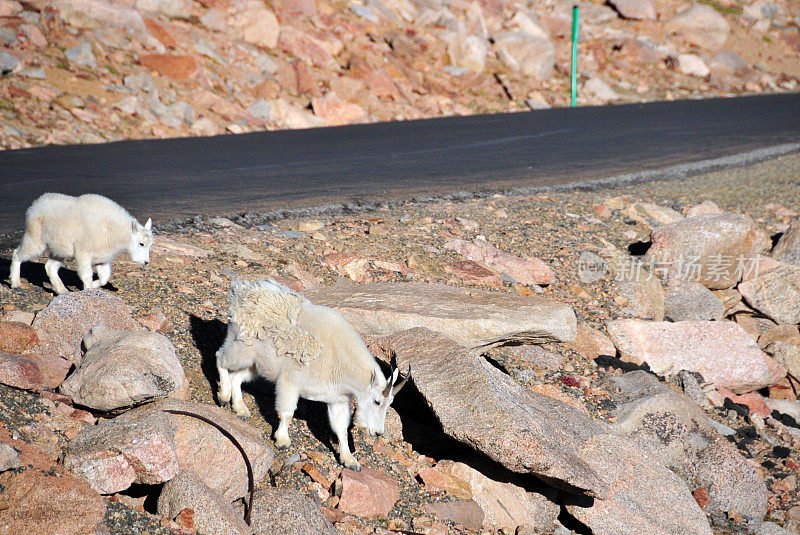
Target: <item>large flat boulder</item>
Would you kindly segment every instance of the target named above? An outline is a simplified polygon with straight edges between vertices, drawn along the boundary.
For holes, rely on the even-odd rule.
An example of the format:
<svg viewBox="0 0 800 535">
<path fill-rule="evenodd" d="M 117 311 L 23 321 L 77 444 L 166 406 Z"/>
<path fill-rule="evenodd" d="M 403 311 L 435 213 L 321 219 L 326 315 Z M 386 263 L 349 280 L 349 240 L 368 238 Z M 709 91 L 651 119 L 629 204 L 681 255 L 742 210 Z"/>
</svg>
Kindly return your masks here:
<svg viewBox="0 0 800 535">
<path fill-rule="evenodd" d="M 636 320 L 614 320 L 607 325 L 607 332 L 621 354 L 622 360 L 639 365 L 647 364 L 654 373 L 664 376 L 672 376 L 683 370 L 699 372 L 705 380 L 725 387 L 737 393 L 748 392 L 777 383 L 786 374 L 786 370 L 761 350 L 753 339 L 736 322 L 724 321 L 648 322 Z"/>
<path fill-rule="evenodd" d="M 613 429 L 622 437 L 633 440 L 638 447 L 659 460 L 683 479 L 692 491 L 703 488 L 708 491 L 710 499 L 704 507 L 704 512 L 722 514 L 737 512 L 749 519 L 760 521 L 766 513 L 768 492 L 765 483 L 754 467 L 740 454 L 738 450 L 709 423 L 709 418 L 699 406 L 686 396 L 672 389 L 645 371 L 636 371 L 619 376 L 611 376 L 599 385 L 610 394 L 617 406 L 613 413 L 616 419 Z"/>
<path fill-rule="evenodd" d="M 573 310 L 568 305 L 544 298 L 530 297 L 423 283 L 377 283 L 346 286 L 321 286 L 307 291 L 306 295 L 312 302 L 337 309 L 363 336 L 385 336 L 416 327 L 423 327 L 442 334 L 466 347 L 498 345 L 509 342 L 522 343 L 569 342 L 576 338 L 576 320 Z"/>
<path fill-rule="evenodd" d="M 591 529 L 593 535 L 709 535 L 713 533 L 706 518 L 683 481 L 656 458 L 649 455 L 624 438 L 607 434 L 591 436 L 581 447 L 582 454 L 586 457 L 592 470 L 602 475 L 609 489 L 606 499 L 590 499 L 579 497 L 566 506 L 568 512 Z"/>
<path fill-rule="evenodd" d="M 103 411 L 113 411 L 135 406 L 168 396 L 183 386 L 186 380 L 182 366 L 169 339 L 158 333 L 147 331 L 118 331 L 104 325 L 93 328 L 83 341 L 87 350 L 77 370 L 69 376 L 60 387 L 61 392 L 71 396 L 76 403 Z"/>
<path fill-rule="evenodd" d="M 592 420 L 577 409 L 552 398 L 531 392 L 468 349 L 429 329 L 414 328 L 377 341 L 370 347 L 379 356 L 395 355 L 400 367 L 411 366 L 414 383 L 440 422 L 446 434 L 477 449 L 514 472 L 534 474 L 553 484 L 594 496 L 605 496 L 608 484 L 591 468 L 581 452 L 581 445 L 594 434 L 607 432 L 603 425 Z"/>
</svg>

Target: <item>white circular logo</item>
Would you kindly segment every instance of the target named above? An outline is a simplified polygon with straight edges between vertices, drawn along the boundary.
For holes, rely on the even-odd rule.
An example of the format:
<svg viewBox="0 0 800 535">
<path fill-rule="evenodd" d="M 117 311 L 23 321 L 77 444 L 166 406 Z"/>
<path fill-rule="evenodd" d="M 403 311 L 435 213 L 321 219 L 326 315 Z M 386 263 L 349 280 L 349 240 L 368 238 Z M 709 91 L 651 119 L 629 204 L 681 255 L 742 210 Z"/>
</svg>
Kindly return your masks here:
<svg viewBox="0 0 800 535">
<path fill-rule="evenodd" d="M 587 284 L 600 280 L 604 277 L 608 270 L 607 262 L 597 254 L 586 251 L 583 251 L 578 260 L 578 277 L 581 282 Z"/>
</svg>

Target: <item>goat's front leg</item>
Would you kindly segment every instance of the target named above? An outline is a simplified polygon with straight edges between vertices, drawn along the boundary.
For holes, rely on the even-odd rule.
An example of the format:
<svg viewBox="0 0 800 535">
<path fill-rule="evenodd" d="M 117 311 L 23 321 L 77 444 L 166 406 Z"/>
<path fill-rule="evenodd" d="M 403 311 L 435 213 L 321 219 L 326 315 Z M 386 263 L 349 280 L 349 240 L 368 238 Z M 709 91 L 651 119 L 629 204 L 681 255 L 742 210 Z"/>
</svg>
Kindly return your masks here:
<svg viewBox="0 0 800 535">
<path fill-rule="evenodd" d="M 280 449 L 286 449 L 290 446 L 291 442 L 288 429 L 296 409 L 299 398 L 299 391 L 293 381 L 289 380 L 284 376 L 279 376 L 276 382 L 276 411 L 279 417 L 279 424 L 275 434 L 275 440 L 276 446 Z"/>
<path fill-rule="evenodd" d="M 94 288 L 93 279 L 93 272 L 91 256 L 84 253 L 76 253 L 75 260 L 78 275 L 83 285 L 83 289 Z"/>
<path fill-rule="evenodd" d="M 217 396 L 218 401 L 221 406 L 226 406 L 231 402 L 232 388 L 230 373 L 226 368 L 218 365 L 219 385 Z"/>
<path fill-rule="evenodd" d="M 92 282 L 92 287 L 97 288 L 104 286 L 109 282 L 111 275 L 111 262 L 105 262 L 107 263 L 100 264 L 96 266 L 97 276 L 98 274 L 98 280 Z"/>
<path fill-rule="evenodd" d="M 351 412 L 349 402 L 328 403 L 328 414 L 331 427 L 337 438 L 339 446 L 339 457 L 342 464 L 346 467 L 358 472 L 361 468 L 360 464 L 349 449 L 348 430 L 351 418 Z"/>
<path fill-rule="evenodd" d="M 231 403 L 233 411 L 240 417 L 245 418 L 250 417 L 250 412 L 244 403 L 241 388 L 241 384 L 245 381 L 249 380 L 252 376 L 251 370 L 246 369 L 229 373 L 231 392 Z"/>
</svg>

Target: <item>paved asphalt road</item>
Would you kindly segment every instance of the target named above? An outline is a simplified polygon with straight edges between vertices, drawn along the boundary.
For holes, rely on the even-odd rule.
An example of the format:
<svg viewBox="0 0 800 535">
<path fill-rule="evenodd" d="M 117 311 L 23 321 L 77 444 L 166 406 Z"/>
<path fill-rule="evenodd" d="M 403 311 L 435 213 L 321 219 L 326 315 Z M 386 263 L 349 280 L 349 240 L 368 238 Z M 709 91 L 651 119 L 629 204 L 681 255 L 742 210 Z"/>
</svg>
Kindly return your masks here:
<svg viewBox="0 0 800 535">
<path fill-rule="evenodd" d="M 156 221 L 198 214 L 230 214 L 346 202 L 391 199 L 427 194 L 548 185 L 593 179 L 719 157 L 800 140 L 800 93 L 770 96 L 550 110 L 522 113 L 450 118 L 329 128 L 166 140 L 130 141 L 98 145 L 60 146 L 0 152 L 0 234 L 18 232 L 23 226 L 25 208 L 42 192 L 55 191 L 75 195 L 91 191 L 112 197 L 142 220 L 151 215 Z"/>
</svg>

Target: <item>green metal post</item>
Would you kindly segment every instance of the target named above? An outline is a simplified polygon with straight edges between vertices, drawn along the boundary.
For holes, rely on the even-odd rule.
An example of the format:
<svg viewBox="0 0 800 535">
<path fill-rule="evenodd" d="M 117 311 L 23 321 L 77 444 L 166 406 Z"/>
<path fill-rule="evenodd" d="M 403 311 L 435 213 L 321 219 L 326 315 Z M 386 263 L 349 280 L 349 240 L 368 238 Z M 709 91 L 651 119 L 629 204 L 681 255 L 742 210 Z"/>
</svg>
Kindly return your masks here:
<svg viewBox="0 0 800 535">
<path fill-rule="evenodd" d="M 572 48 L 571 71 L 571 106 L 576 107 L 577 87 L 577 59 L 579 28 L 579 7 L 574 4 L 572 12 Z"/>
</svg>

